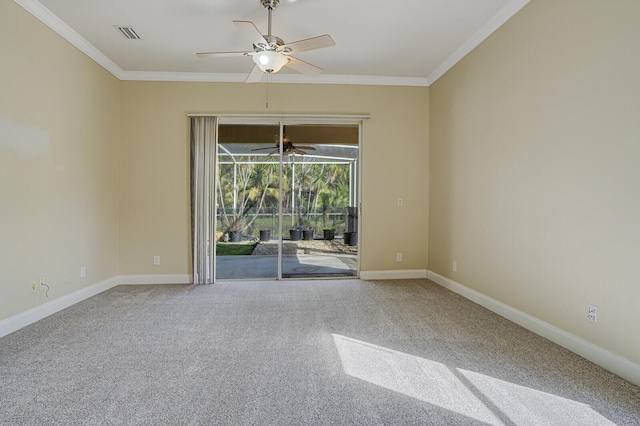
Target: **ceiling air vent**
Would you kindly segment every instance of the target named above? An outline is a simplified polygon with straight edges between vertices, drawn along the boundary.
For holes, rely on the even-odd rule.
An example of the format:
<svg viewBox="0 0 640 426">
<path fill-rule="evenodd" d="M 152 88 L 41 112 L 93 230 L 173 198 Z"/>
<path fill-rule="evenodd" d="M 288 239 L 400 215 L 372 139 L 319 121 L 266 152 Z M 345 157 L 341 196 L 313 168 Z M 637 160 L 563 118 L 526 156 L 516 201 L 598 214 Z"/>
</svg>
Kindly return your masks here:
<svg viewBox="0 0 640 426">
<path fill-rule="evenodd" d="M 134 27 L 126 26 L 121 26 L 115 25 L 114 27 L 127 39 L 134 40 L 138 40 L 142 38 L 137 34 L 133 28 Z"/>
</svg>

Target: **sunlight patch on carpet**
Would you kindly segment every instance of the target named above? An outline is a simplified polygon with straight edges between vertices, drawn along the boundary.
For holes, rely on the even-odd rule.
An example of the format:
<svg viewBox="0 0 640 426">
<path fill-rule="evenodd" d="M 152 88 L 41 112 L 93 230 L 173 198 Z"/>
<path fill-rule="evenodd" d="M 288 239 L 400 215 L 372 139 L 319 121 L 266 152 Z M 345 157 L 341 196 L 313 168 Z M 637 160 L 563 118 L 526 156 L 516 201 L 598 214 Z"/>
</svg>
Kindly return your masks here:
<svg viewBox="0 0 640 426">
<path fill-rule="evenodd" d="M 614 424 L 585 404 L 530 388 L 494 378 L 483 374 L 450 367 L 445 364 L 336 334 L 332 334 L 345 374 L 367 382 L 491 425 L 528 424 L 552 424 L 575 425 L 593 424 L 602 425 Z"/>
</svg>

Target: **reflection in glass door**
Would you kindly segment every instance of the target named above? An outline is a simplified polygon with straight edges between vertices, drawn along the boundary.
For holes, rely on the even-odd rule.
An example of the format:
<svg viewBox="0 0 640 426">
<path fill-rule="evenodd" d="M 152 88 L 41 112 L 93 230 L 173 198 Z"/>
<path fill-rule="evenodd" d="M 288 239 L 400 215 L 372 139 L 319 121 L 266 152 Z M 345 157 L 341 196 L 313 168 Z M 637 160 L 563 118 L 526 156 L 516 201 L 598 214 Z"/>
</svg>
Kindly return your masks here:
<svg viewBox="0 0 640 426">
<path fill-rule="evenodd" d="M 283 140 L 283 183 L 287 183 L 283 195 L 283 223 L 289 226 L 283 237 L 282 278 L 348 277 L 357 275 L 357 204 L 358 126 L 315 125 L 285 125 Z"/>
<path fill-rule="evenodd" d="M 219 125 L 217 155 L 216 209 L 216 279 L 261 279 L 335 277 L 358 276 L 358 167 L 359 125 L 246 124 L 224 124 Z"/>
<path fill-rule="evenodd" d="M 278 142 L 274 139 L 279 139 L 279 125 L 248 125 L 222 124 L 218 130 L 216 200 L 216 279 L 275 279 L 279 277 L 278 261 L 279 199 L 279 186 L 280 168 Z"/>
</svg>

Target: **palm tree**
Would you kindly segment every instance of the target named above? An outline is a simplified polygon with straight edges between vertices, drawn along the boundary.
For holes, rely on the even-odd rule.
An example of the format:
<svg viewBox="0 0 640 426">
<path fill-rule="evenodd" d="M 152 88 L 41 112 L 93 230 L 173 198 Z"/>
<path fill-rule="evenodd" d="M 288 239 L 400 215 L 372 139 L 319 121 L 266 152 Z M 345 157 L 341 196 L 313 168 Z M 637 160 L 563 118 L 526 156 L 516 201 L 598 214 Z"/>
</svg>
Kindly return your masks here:
<svg viewBox="0 0 640 426">
<path fill-rule="evenodd" d="M 349 204 L 349 166 L 342 164 L 317 164 L 305 162 L 295 163 L 295 176 L 291 176 L 294 165 L 285 163 L 282 172 L 282 191 L 280 188 L 278 162 L 258 163 L 258 161 L 264 161 L 264 157 L 246 156 L 240 164 L 220 164 L 218 168 L 217 201 L 223 226 L 227 230 L 245 230 L 253 225 L 260 214 L 264 214 L 264 208 L 278 209 L 278 197 L 282 199 L 284 212 L 292 211 L 295 215 L 292 219 L 294 224 L 304 224 L 309 227 L 318 227 L 317 214 L 322 211 L 322 226 L 326 227 L 326 221 L 330 213 L 340 211 Z M 235 172 L 236 187 L 232 186 Z M 233 204 L 230 214 L 227 208 Z M 295 187 L 295 194 L 291 191 Z"/>
<path fill-rule="evenodd" d="M 220 164 L 217 187 L 218 195 L 218 204 L 221 208 L 223 224 L 228 231 L 244 230 L 253 224 L 264 204 L 267 194 L 271 188 L 277 169 L 277 163 L 263 164 L 257 164 L 257 157 L 248 157 L 246 163 L 238 164 Z M 233 203 L 234 205 L 232 212 L 228 214 L 226 206 Z M 235 173 L 237 187 L 233 187 L 233 173 Z"/>
</svg>

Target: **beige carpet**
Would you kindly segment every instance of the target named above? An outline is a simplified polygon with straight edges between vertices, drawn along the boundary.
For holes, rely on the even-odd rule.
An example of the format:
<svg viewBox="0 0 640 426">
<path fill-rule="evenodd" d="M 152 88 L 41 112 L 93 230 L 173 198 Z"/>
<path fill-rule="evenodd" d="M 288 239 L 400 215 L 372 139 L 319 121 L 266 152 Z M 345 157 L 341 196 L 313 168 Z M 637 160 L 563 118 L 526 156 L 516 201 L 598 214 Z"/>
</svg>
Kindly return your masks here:
<svg viewBox="0 0 640 426">
<path fill-rule="evenodd" d="M 456 425 L 640 425 L 640 388 L 426 280 L 372 282 L 348 280 L 340 281 L 238 282 L 204 286 L 120 286 L 0 339 L 0 425 L 341 425 L 398 425 L 413 424 Z"/>
</svg>

